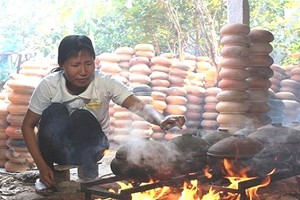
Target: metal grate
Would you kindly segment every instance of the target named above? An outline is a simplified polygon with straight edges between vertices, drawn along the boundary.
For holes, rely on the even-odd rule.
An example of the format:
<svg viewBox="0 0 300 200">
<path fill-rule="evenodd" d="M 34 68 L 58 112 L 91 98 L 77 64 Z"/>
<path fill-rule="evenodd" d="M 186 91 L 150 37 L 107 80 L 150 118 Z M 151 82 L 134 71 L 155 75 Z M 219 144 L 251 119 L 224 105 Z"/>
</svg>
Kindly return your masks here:
<svg viewBox="0 0 300 200">
<path fill-rule="evenodd" d="M 108 177 L 104 177 L 94 181 L 87 182 L 81 183 L 80 188 L 81 192 L 85 193 L 85 200 L 92 200 L 92 195 L 99 196 L 96 198 L 108 198 L 124 200 L 130 200 L 132 199 L 131 195 L 134 193 L 143 192 L 149 190 L 166 186 L 173 187 L 182 187 L 184 181 L 189 180 L 198 180 L 201 184 L 205 184 L 207 188 L 211 188 L 218 192 L 222 192 L 223 194 L 230 193 L 236 194 L 240 194 L 241 200 L 249 200 L 246 194 L 246 190 L 250 188 L 261 184 L 262 182 L 267 176 L 254 178 L 254 179 L 243 181 L 238 183 L 238 189 L 232 189 L 221 186 L 216 184 L 216 182 L 221 180 L 225 180 L 224 177 L 218 177 L 214 176 L 209 179 L 201 172 L 191 173 L 192 174 L 180 176 L 169 179 L 143 185 L 137 184 L 131 188 L 127 189 L 123 189 L 118 193 L 110 192 L 105 185 L 106 184 L 116 183 L 118 181 L 129 182 L 112 174 Z M 271 181 L 272 182 L 292 177 L 300 174 L 300 169 L 293 170 L 282 170 L 270 175 Z"/>
</svg>

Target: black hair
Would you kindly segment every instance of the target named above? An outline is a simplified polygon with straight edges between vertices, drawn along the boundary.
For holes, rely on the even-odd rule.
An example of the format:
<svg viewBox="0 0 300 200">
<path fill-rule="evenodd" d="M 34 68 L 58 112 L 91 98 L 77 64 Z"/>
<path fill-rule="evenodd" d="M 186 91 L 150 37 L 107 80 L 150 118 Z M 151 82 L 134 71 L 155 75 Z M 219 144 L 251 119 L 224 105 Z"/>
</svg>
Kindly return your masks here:
<svg viewBox="0 0 300 200">
<path fill-rule="evenodd" d="M 58 50 L 58 63 L 59 67 L 52 70 L 53 72 L 62 70 L 62 67 L 66 60 L 70 58 L 71 57 L 77 56 L 80 51 L 84 50 L 88 51 L 91 56 L 95 59 L 95 57 L 96 57 L 94 48 L 92 42 L 89 37 L 88 37 L 84 35 L 69 35 L 62 39 L 62 40 L 59 45 Z"/>
</svg>

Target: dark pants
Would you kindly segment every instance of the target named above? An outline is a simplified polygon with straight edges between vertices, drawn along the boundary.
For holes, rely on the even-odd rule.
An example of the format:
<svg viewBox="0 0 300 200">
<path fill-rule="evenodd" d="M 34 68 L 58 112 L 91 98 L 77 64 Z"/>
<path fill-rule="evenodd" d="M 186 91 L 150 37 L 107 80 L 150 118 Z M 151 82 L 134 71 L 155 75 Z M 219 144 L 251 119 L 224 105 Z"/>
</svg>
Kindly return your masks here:
<svg viewBox="0 0 300 200">
<path fill-rule="evenodd" d="M 83 171 L 83 175 L 87 177 L 96 177 L 98 174 L 98 167 L 97 163 L 104 155 L 104 151 L 109 148 L 108 140 L 102 130 L 98 121 L 89 111 L 81 109 L 76 110 L 70 115 L 66 107 L 60 103 L 53 103 L 46 109 L 43 111 L 38 130 L 38 138 L 39 146 L 42 156 L 50 167 L 53 167 L 53 162 L 62 165 L 80 165 Z"/>
</svg>

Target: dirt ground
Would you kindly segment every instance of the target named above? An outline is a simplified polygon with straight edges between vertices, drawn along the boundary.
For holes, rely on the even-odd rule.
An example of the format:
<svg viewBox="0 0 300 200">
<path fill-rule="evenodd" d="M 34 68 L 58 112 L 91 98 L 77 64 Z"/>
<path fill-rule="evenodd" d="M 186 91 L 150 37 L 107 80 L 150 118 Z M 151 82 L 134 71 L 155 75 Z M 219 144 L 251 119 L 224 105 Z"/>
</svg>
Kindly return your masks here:
<svg viewBox="0 0 300 200">
<path fill-rule="evenodd" d="M 39 195 L 35 191 L 35 182 L 38 177 L 38 170 L 36 169 L 31 170 L 24 172 L 17 173 L 13 173 L 7 172 L 4 168 L 0 168 L 0 200 L 84 200 L 84 194 L 79 191 L 80 187 L 80 180 L 77 175 L 77 168 L 70 169 L 70 181 L 63 181 L 58 183 L 56 192 L 48 196 Z M 111 143 L 109 153 L 104 156 L 99 164 L 99 177 L 112 173 L 110 169 L 110 161 L 114 158 L 116 150 L 119 148 L 119 144 Z"/>
<path fill-rule="evenodd" d="M 84 200 L 84 193 L 79 191 L 80 187 L 80 180 L 77 176 L 77 168 L 70 169 L 70 181 L 64 181 L 60 182 L 57 186 L 57 191 L 49 196 L 38 195 L 35 191 L 35 182 L 38 177 L 38 171 L 34 170 L 18 173 L 10 173 L 5 170 L 0 168 L 0 200 Z M 265 188 L 261 188 L 258 192 L 259 196 L 259 200 L 300 200 L 300 176 L 297 176 L 286 179 L 272 183 Z M 110 165 L 111 160 L 115 157 L 115 154 L 120 145 L 111 143 L 110 152 L 106 154 L 99 164 L 99 177 L 111 174 Z"/>
</svg>

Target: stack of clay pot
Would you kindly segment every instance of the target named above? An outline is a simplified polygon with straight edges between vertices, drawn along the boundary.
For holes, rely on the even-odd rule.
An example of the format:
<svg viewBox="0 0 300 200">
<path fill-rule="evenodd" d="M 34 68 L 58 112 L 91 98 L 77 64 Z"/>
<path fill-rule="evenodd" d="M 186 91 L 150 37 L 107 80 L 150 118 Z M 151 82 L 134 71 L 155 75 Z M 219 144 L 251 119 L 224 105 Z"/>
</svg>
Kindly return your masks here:
<svg viewBox="0 0 300 200">
<path fill-rule="evenodd" d="M 149 77 L 152 71 L 151 70 L 149 66 L 150 62 L 150 61 L 148 58 L 144 57 L 134 57 L 130 60 L 130 64 L 129 71 L 130 73 L 128 78 L 130 87 L 133 87 L 141 85 L 141 84 L 150 85 L 151 79 L 150 77 Z"/>
<path fill-rule="evenodd" d="M 9 103 L 6 99 L 7 95 L 6 92 L 2 91 L 1 93 L 0 106 L 0 168 L 4 168 L 6 161 L 7 161 L 6 154 L 8 150 L 8 148 L 6 144 L 6 141 L 8 137 L 5 132 L 6 127 L 9 125 L 6 119 L 6 118 L 8 114 L 7 107 Z"/>
<path fill-rule="evenodd" d="M 204 111 L 202 115 L 202 119 L 201 125 L 203 129 L 209 132 L 210 131 L 214 131 L 218 129 L 219 125 L 218 121 L 217 123 L 217 118 L 219 114 L 219 113 L 216 109 L 216 108 L 218 101 L 217 96 L 221 91 L 222 90 L 218 87 L 208 87 L 210 88 L 206 88 L 204 102 Z"/>
<path fill-rule="evenodd" d="M 168 115 L 185 115 L 186 111 L 187 111 L 187 107 L 186 107 L 188 99 L 186 98 L 187 92 L 185 88 L 185 87 L 176 86 L 172 86 L 167 89 L 167 98 L 166 96 L 167 107 L 165 111 L 165 114 Z M 169 140 L 180 135 L 181 135 L 180 130 L 179 130 L 176 128 L 175 128 L 168 131 L 165 136 L 165 139 Z"/>
<path fill-rule="evenodd" d="M 292 75 L 292 70 L 297 67 L 299 66 L 292 64 L 284 66 L 285 72 L 287 78 L 290 79 Z"/>
<path fill-rule="evenodd" d="M 129 133 L 132 129 L 131 122 L 132 124 L 132 112 L 128 111 L 127 109 L 120 106 L 116 104 L 112 103 L 111 102 L 110 113 L 110 125 L 111 131 L 109 135 L 109 139 L 118 143 L 122 143 L 128 140 L 129 136 L 128 137 Z"/>
<path fill-rule="evenodd" d="M 174 87 L 172 86 L 179 87 L 184 87 L 186 84 L 186 78 L 188 77 L 188 73 L 190 70 L 191 69 L 189 65 L 183 61 L 175 60 L 173 60 L 170 68 L 169 75 L 169 80 L 171 84 L 170 87 Z"/>
<path fill-rule="evenodd" d="M 186 79 L 188 76 L 188 72 L 190 68 L 185 62 L 176 60 L 173 60 L 170 68 L 169 75 L 170 86 L 167 91 L 167 95 L 166 99 L 167 107 L 165 110 L 166 114 L 171 115 L 183 115 L 186 113 L 187 109 L 186 107 L 188 99 L 186 97 L 187 92 L 186 91 L 185 87 L 186 83 Z"/>
<path fill-rule="evenodd" d="M 167 90 L 170 86 L 169 76 L 169 72 L 171 64 L 171 60 L 165 57 L 161 56 L 157 56 L 152 58 L 151 59 L 151 67 L 150 67 L 152 72 L 150 76 L 151 80 L 150 84 L 152 92 L 153 104 L 152 102 L 153 107 L 157 110 L 162 114 L 164 114 L 164 112 L 167 107 L 166 99 L 167 95 Z M 153 129 L 153 133 L 151 137 L 154 139 L 159 139 L 157 140 L 163 139 L 165 134 L 162 131 L 159 126 L 154 125 L 152 129 Z"/>
<path fill-rule="evenodd" d="M 275 95 L 276 98 L 281 100 L 282 101 L 284 105 L 284 109 L 283 110 L 284 116 L 282 124 L 286 125 L 287 124 L 294 122 L 298 121 L 297 120 L 298 115 L 300 106 L 299 101 L 299 97 L 300 83 L 297 81 L 289 79 L 285 79 L 280 82 L 281 87 L 279 91 Z"/>
<path fill-rule="evenodd" d="M 203 73 L 205 76 L 205 86 L 206 88 L 213 87 L 216 85 L 217 81 L 217 76 L 218 74 L 215 67 L 213 67 L 209 58 L 207 57 L 197 57 L 196 60 L 196 65 L 195 72 L 199 73 Z"/>
<path fill-rule="evenodd" d="M 186 107 L 187 109 L 185 113 L 186 121 L 186 126 L 190 131 L 195 130 L 195 131 L 201 128 L 202 114 L 204 109 L 203 106 L 205 92 L 204 83 L 204 74 L 199 72 L 189 71 L 188 76 L 186 80 L 186 84 L 185 88 L 187 92 L 186 97 L 188 101 L 187 102 Z"/>
<path fill-rule="evenodd" d="M 40 77 L 41 78 L 47 75 L 50 71 L 50 64 L 48 65 L 43 64 L 46 62 L 29 61 L 25 61 L 20 67 L 19 74 L 26 76 Z M 46 63 L 48 63 L 47 61 Z"/>
<path fill-rule="evenodd" d="M 187 102 L 185 84 L 187 83 L 185 82 L 188 75 L 189 66 L 185 63 L 177 60 L 173 60 L 170 68 L 169 75 L 169 80 L 171 84 L 167 91 L 167 95 L 166 99 L 167 107 L 165 110 L 166 113 L 170 115 L 183 115 L 185 114 L 187 109 L 186 106 Z"/>
<path fill-rule="evenodd" d="M 119 66 L 120 58 L 117 53 L 103 53 L 99 55 L 98 54 L 97 58 L 99 61 L 99 70 L 105 73 L 107 73 L 113 75 L 117 78 L 121 80 L 123 83 L 127 84 L 128 80 L 122 76 L 120 76 L 121 71 L 122 73 L 122 68 Z"/>
<path fill-rule="evenodd" d="M 271 119 L 268 114 L 272 107 L 268 104 L 270 96 L 269 89 L 272 84 L 270 80 L 274 73 L 272 69 L 270 68 L 273 63 L 273 59 L 270 55 L 273 49 L 270 43 L 275 39 L 272 33 L 266 30 L 254 29 L 250 31 L 249 36 L 251 44 L 250 47 L 251 54 L 249 60 L 249 65 L 246 70 L 249 72 L 249 76 L 247 80 L 249 84 L 248 92 L 249 98 L 248 97 L 249 107 L 249 115 L 248 115 L 250 119 L 249 124 L 250 128 L 256 128 L 272 123 Z"/>
<path fill-rule="evenodd" d="M 9 103 L 7 107 L 8 114 L 6 118 L 9 124 L 6 128 L 5 132 L 8 137 L 6 144 L 9 149 L 6 155 L 9 160 L 5 163 L 5 167 L 7 171 L 15 172 L 24 171 L 30 168 L 29 167 L 28 163 L 33 162 L 25 144 L 21 130 L 22 122 L 28 107 L 29 101 L 33 91 L 40 81 L 39 77 L 28 76 L 18 75 L 14 75 L 11 79 L 7 81 L 7 84 L 10 89 L 8 96 Z"/>
<path fill-rule="evenodd" d="M 153 58 L 155 56 L 154 47 L 152 44 L 144 43 L 140 43 L 142 44 L 138 44 L 134 46 L 135 54 L 136 57 L 145 57 L 149 59 Z"/>
<path fill-rule="evenodd" d="M 135 54 L 135 50 L 133 48 L 129 47 L 120 47 L 116 49 L 115 52 L 118 56 L 119 57 L 119 61 L 118 64 L 121 69 L 121 72 L 118 74 L 128 81 L 126 82 L 128 83 L 129 76 L 130 74 L 129 69 L 131 65 L 129 63 L 131 59 L 134 55 Z"/>
<path fill-rule="evenodd" d="M 300 83 L 300 68 L 299 66 L 294 68 L 291 70 L 291 75 L 290 79 L 294 81 L 298 81 L 296 82 Z M 298 102 L 300 102 L 300 95 L 298 92 L 296 96 Z M 300 122 L 300 116 L 299 111 L 297 117 L 297 122 Z"/>
<path fill-rule="evenodd" d="M 185 113 L 186 121 L 186 126 L 190 131 L 195 130 L 195 131 L 201 128 L 202 115 L 204 111 L 204 107 L 203 102 L 204 102 L 205 90 L 203 87 L 195 85 L 189 85 L 191 86 L 186 86 L 185 88 L 187 92 L 186 97 L 188 101 L 187 102 L 186 107 L 187 109 Z"/>
<path fill-rule="evenodd" d="M 196 67 L 196 61 L 197 63 L 196 58 L 197 57 L 189 53 L 185 52 L 183 55 L 184 59 L 183 57 L 183 61 L 188 67 L 189 65 L 189 70 L 187 70 L 192 72 L 195 71 Z"/>
<path fill-rule="evenodd" d="M 279 92 L 281 85 L 280 87 L 280 82 L 285 79 L 287 78 L 286 72 L 284 68 L 277 64 L 273 64 L 272 63 L 271 68 L 273 71 L 273 76 L 268 80 L 270 80 L 272 84 L 270 88 L 271 89 L 273 93 L 275 93 Z"/>
<path fill-rule="evenodd" d="M 273 70 L 273 76 L 268 80 L 270 80 L 272 84 L 270 88 L 269 89 L 270 94 L 269 105 L 271 106 L 271 110 L 268 113 L 268 114 L 272 121 L 272 124 L 277 123 L 283 123 L 284 113 L 283 114 L 284 106 L 284 105 L 281 99 L 283 99 L 281 97 L 277 98 L 275 94 L 279 92 L 281 85 L 280 87 L 280 82 L 285 79 L 287 78 L 286 72 L 284 68 L 279 65 L 274 63 L 275 64 L 272 64 L 270 68 Z"/>
<path fill-rule="evenodd" d="M 101 53 L 100 55 L 96 56 L 96 71 L 101 71 L 101 72 L 113 75 L 119 78 L 122 82 L 126 84 L 129 81 L 125 78 L 120 76 L 119 74 L 122 70 L 118 63 L 120 62 L 120 60 L 119 56 L 115 53 Z M 114 125 L 115 119 L 113 115 L 115 111 L 114 110 L 114 106 L 115 104 L 111 101 L 109 105 L 110 123 L 110 130 L 112 134 L 114 131 L 115 126 Z M 108 137 L 110 141 L 112 136 L 110 133 L 108 136 Z"/>
<path fill-rule="evenodd" d="M 250 51 L 249 46 L 250 42 L 248 36 L 251 27 L 245 24 L 229 24 L 222 27 L 220 31 L 222 37 L 221 42 L 222 47 L 221 52 L 221 56 L 219 76 L 220 80 L 218 84 L 221 89 L 222 90 L 218 96 L 218 101 L 216 108 L 219 113 L 217 121 L 222 129 L 226 129 L 230 132 L 234 132 L 245 127 L 247 120 L 247 114 L 249 107 L 247 100 L 247 95 L 248 83 L 246 80 L 248 73 L 246 69 L 249 63 L 249 59 Z"/>
<path fill-rule="evenodd" d="M 291 71 L 291 75 L 290 79 L 293 81 L 295 81 L 299 83 L 300 83 L 300 67 L 298 66 L 299 67 L 294 67 Z M 298 92 L 295 94 L 297 98 L 298 103 L 300 100 L 300 93 Z"/>
<path fill-rule="evenodd" d="M 152 127 L 153 125 L 145 120 L 149 116 L 143 116 L 143 118 L 142 118 L 136 114 L 133 114 L 132 117 L 132 122 L 131 127 L 132 125 L 132 129 L 129 133 L 129 136 L 133 138 L 138 138 L 136 137 L 143 138 L 150 138 L 153 132 Z M 133 93 L 139 98 L 145 102 L 151 105 L 153 103 L 153 99 L 151 94 L 151 90 L 150 86 L 145 84 L 140 84 L 142 85 L 136 85 L 133 89 Z"/>
<path fill-rule="evenodd" d="M 134 47 L 135 52 L 135 56 L 130 60 L 130 64 L 129 73 L 130 71 L 129 80 L 129 84 L 133 89 L 134 94 L 139 98 L 152 106 L 153 100 L 151 93 L 151 89 L 150 86 L 151 80 L 150 76 L 152 72 L 150 68 L 150 60 L 154 55 L 154 51 L 153 53 L 154 47 L 150 44 L 139 44 Z M 140 116 L 133 114 L 131 119 L 132 123 L 130 124 L 132 129 L 128 132 L 130 137 L 138 137 L 149 138 L 152 133 L 152 125 Z"/>
</svg>

